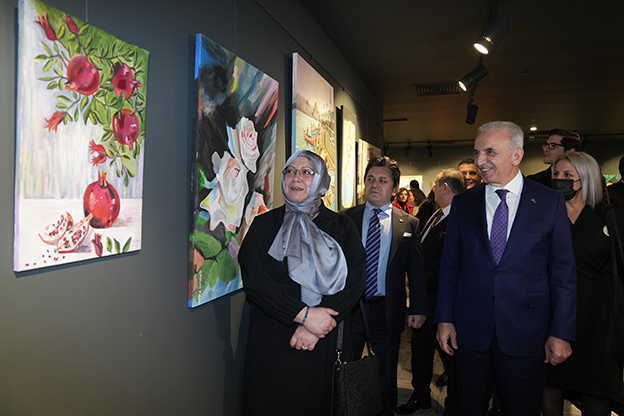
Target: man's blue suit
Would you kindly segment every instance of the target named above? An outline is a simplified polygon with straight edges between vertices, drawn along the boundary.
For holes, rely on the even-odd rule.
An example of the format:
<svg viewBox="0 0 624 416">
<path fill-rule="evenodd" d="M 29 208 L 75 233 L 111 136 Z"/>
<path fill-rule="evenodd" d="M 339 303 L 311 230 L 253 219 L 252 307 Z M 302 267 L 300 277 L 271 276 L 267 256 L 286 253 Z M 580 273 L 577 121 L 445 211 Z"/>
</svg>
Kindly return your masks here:
<svg viewBox="0 0 624 416">
<path fill-rule="evenodd" d="M 442 258 L 435 321 L 453 323 L 457 332 L 458 350 L 465 349 L 484 353 L 496 340 L 503 355 L 514 357 L 544 357 L 544 346 L 548 335 L 567 340 L 575 340 L 576 298 L 576 276 L 569 222 L 562 194 L 523 177 L 524 183 L 515 219 L 500 263 L 496 266 L 491 252 L 486 219 L 485 184 L 479 185 L 453 199 Z"/>
</svg>

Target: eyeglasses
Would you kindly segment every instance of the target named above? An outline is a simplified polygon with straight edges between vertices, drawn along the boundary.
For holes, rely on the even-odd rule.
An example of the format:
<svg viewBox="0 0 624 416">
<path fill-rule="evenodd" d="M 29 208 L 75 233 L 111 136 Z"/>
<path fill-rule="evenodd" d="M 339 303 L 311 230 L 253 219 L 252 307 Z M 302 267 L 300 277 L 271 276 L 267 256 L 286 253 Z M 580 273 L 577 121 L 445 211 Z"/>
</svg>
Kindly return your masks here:
<svg viewBox="0 0 624 416">
<path fill-rule="evenodd" d="M 552 142 L 546 142 L 542 144 L 542 148 L 545 150 L 547 148 L 550 150 L 556 150 L 554 149 L 558 146 L 565 147 L 561 144 L 560 144 Z"/>
<path fill-rule="evenodd" d="M 297 170 L 291 167 L 286 167 L 282 172 L 285 177 L 289 177 L 294 178 L 297 174 L 298 172 L 302 179 L 303 178 L 312 178 L 315 174 L 315 172 L 309 168 L 304 168 Z"/>
</svg>

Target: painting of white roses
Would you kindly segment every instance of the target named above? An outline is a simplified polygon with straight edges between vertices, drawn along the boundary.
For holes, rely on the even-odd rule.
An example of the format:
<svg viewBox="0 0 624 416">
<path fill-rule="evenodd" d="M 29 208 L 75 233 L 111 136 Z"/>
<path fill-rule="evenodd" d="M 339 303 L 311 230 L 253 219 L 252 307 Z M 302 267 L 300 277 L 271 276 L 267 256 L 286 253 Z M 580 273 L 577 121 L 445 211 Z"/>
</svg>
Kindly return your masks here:
<svg viewBox="0 0 624 416">
<path fill-rule="evenodd" d="M 341 149 L 341 182 L 340 186 L 341 192 L 341 209 L 350 208 L 356 204 L 356 123 L 357 119 L 355 115 L 344 106 L 342 106 L 342 126 Z"/>
<path fill-rule="evenodd" d="M 292 153 L 301 150 L 313 151 L 323 158 L 326 163 L 331 180 L 330 186 L 323 200 L 326 207 L 337 211 L 337 193 L 336 188 L 337 154 L 335 126 L 334 88 L 300 56 L 294 52 L 293 57 L 292 127 Z"/>
<path fill-rule="evenodd" d="M 18 65 L 16 131 L 14 271 L 24 271 L 116 255 L 141 249 L 144 161 L 146 130 L 146 104 L 149 52 L 64 12 L 37 0 L 21 0 L 19 4 Z"/>
<path fill-rule="evenodd" d="M 278 82 L 203 35 L 197 33 L 196 46 L 195 75 L 197 94 L 195 157 L 192 170 L 192 194 L 193 214 L 190 241 L 188 292 L 188 306 L 193 308 L 242 288 L 242 282 L 237 256 L 244 237 L 255 216 L 265 212 L 272 206 L 272 194 L 277 124 L 278 94 Z"/>
</svg>

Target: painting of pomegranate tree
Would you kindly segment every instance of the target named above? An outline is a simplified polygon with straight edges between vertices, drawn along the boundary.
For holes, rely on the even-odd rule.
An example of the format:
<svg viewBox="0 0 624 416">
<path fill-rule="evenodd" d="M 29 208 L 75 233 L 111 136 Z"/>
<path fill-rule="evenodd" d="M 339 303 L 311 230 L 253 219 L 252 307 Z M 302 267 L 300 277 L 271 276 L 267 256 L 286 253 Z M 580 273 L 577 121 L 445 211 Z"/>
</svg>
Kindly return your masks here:
<svg viewBox="0 0 624 416">
<path fill-rule="evenodd" d="M 196 134 L 192 189 L 194 213 L 190 238 L 190 249 L 188 291 L 188 307 L 195 307 L 242 288 L 242 282 L 237 256 L 245 234 L 255 217 L 267 211 L 272 205 L 272 192 L 277 124 L 278 82 L 206 37 L 198 33 L 196 40 L 195 76 L 197 91 Z"/>
<path fill-rule="evenodd" d="M 335 118 L 334 89 L 319 73 L 298 54 L 294 52 L 293 57 L 292 127 L 292 153 L 301 150 L 309 150 L 315 152 L 323 158 L 327 166 L 331 181 L 328 191 L 323 199 L 325 206 L 333 210 L 338 210 L 336 184 L 337 156 Z"/>
<path fill-rule="evenodd" d="M 141 226 L 148 52 L 61 11 L 36 0 L 21 0 L 19 6 L 18 95 L 16 129 L 16 175 L 15 200 L 14 271 L 22 271 L 133 251 L 141 249 Z"/>
</svg>

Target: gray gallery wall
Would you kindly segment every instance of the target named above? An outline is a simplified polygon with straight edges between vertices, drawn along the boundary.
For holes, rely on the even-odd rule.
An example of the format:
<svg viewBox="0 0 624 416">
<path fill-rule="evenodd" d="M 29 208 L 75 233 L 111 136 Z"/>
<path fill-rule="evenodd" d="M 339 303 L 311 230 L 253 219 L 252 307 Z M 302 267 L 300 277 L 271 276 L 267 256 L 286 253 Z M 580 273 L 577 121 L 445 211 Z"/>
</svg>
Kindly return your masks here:
<svg viewBox="0 0 624 416">
<path fill-rule="evenodd" d="M 280 82 L 278 122 L 277 171 L 285 161 L 285 137 L 290 108 L 291 53 L 300 52 L 335 88 L 335 105 L 345 105 L 357 115 L 361 137 L 379 146 L 381 142 L 382 113 L 380 104 L 298 0 L 130 0 L 49 0 L 49 4 L 84 20 L 87 3 L 89 23 L 150 51 L 144 181 L 142 251 L 114 257 L 18 274 L 12 272 L 15 129 L 17 0 L 0 0 L 0 195 L 0 406 L 0 415 L 239 415 L 242 358 L 247 324 L 245 300 L 241 291 L 193 310 L 187 308 L 187 284 L 191 141 L 193 137 L 193 82 L 194 34 L 203 33 Z"/>
</svg>

